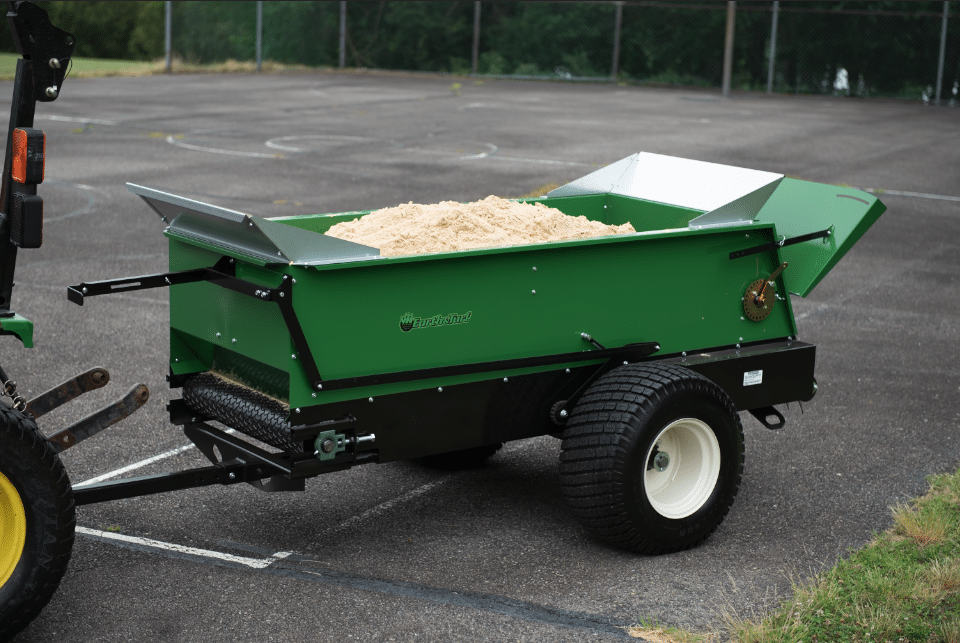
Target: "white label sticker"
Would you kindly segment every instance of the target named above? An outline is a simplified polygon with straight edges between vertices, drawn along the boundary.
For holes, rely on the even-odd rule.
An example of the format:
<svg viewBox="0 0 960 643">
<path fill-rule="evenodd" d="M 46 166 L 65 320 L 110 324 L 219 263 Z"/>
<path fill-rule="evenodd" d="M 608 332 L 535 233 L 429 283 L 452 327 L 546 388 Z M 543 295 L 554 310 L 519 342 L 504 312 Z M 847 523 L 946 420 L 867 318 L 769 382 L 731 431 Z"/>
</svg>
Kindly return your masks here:
<svg viewBox="0 0 960 643">
<path fill-rule="evenodd" d="M 747 386 L 756 385 L 762 383 L 763 371 L 761 370 L 752 371 L 744 372 L 743 382 L 743 386 Z"/>
</svg>

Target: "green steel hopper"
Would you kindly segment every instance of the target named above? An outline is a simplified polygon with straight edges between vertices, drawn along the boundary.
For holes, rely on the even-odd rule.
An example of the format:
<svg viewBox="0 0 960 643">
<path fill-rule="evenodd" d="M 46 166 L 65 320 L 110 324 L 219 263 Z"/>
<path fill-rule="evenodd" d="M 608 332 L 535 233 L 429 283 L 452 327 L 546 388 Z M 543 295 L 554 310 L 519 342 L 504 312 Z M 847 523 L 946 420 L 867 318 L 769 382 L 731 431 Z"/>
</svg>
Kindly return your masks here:
<svg viewBox="0 0 960 643">
<path fill-rule="evenodd" d="M 248 481 L 267 491 L 302 489 L 306 478 L 364 463 L 420 458 L 447 468 L 481 463 L 507 441 L 549 434 L 562 438 L 561 485 L 572 509 L 590 532 L 616 545 L 643 552 L 671 551 L 696 545 L 718 526 L 735 498 L 743 467 L 743 438 L 738 412 L 747 410 L 771 430 L 786 422 L 776 405 L 813 398 L 815 346 L 799 341 L 788 291 L 806 296 L 885 209 L 875 197 L 854 189 L 805 182 L 770 173 L 640 152 L 559 188 L 537 202 L 608 224 L 632 223 L 637 233 L 580 240 L 386 258 L 376 249 L 324 235 L 333 224 L 369 214 L 361 212 L 263 219 L 128 183 L 166 225 L 170 258 L 169 273 L 78 285 L 70 289 L 70 298 L 81 305 L 88 296 L 154 287 L 170 287 L 170 381 L 183 395 L 169 406 L 171 417 L 225 474 L 213 482 Z M 176 478 L 109 482 L 77 490 L 79 504 L 195 485 L 178 474 Z M 206 423 L 212 419 L 274 448 L 263 449 Z"/>
</svg>

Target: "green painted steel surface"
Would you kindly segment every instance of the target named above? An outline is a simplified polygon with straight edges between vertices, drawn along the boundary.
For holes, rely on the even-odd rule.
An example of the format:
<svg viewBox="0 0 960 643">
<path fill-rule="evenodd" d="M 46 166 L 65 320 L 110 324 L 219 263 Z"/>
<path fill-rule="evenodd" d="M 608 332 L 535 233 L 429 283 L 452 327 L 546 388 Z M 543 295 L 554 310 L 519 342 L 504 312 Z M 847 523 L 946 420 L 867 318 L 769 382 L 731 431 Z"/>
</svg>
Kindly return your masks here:
<svg viewBox="0 0 960 643">
<path fill-rule="evenodd" d="M 790 264 L 788 281 L 790 291 L 805 298 L 887 208 L 874 195 L 855 189 L 785 178 L 758 214 L 757 220 L 775 223 L 779 239 L 794 237 L 830 228 L 832 235 L 826 240 L 818 239 L 784 247 L 780 255 Z"/>
<path fill-rule="evenodd" d="M 758 323 L 743 319 L 741 298 L 748 283 L 771 272 L 780 263 L 774 251 L 732 263 L 729 252 L 774 240 L 774 227 L 759 223 L 704 230 L 674 228 L 700 213 L 608 195 L 541 200 L 576 215 L 615 222 L 635 219 L 641 229 L 673 228 L 643 234 L 307 267 L 283 265 L 262 267 L 237 260 L 237 276 L 267 287 L 277 287 L 285 272 L 298 281 L 293 288 L 293 304 L 322 377 L 333 379 L 589 350 L 593 348 L 579 336 L 585 331 L 609 348 L 646 340 L 660 342 L 664 354 L 795 335 L 789 302 L 779 302 L 768 319 Z M 171 287 L 172 368 L 176 374 L 209 369 L 215 345 L 291 373 L 289 403 L 302 406 L 511 375 L 521 371 L 455 377 L 318 393 L 314 398 L 276 304 L 251 299 L 204 282 Z M 182 240 L 171 239 L 171 270 L 213 265 L 220 254 Z M 331 220 L 350 216 L 278 219 L 308 230 L 328 229 Z"/>
<path fill-rule="evenodd" d="M 15 313 L 13 316 L 0 319 L 0 334 L 10 334 L 18 337 L 26 348 L 33 348 L 33 335 L 34 327 L 33 322 L 20 315 Z"/>
<path fill-rule="evenodd" d="M 569 214 L 613 224 L 632 223 L 639 233 L 591 239 L 308 266 L 280 264 L 260 265 L 236 258 L 236 277 L 275 289 L 287 273 L 294 280 L 292 303 L 322 378 L 328 380 L 592 350 L 579 334 L 588 333 L 609 348 L 637 342 L 659 341 L 662 355 L 796 336 L 796 329 L 787 289 L 806 295 L 884 209 L 874 197 L 851 189 L 785 180 L 754 223 L 695 229 L 686 224 L 702 212 L 613 194 L 533 199 Z M 171 366 L 175 375 L 203 371 L 215 366 L 215 355 L 238 354 L 289 375 L 289 394 L 281 396 L 293 406 L 302 407 L 553 369 L 557 366 L 401 382 L 333 391 L 312 390 L 277 305 L 202 282 L 171 287 Z M 786 259 L 791 266 L 775 280 L 777 293 L 784 296 L 766 319 L 756 322 L 744 318 L 742 299 L 748 284 L 773 272 Z M 212 266 L 224 251 L 170 234 L 170 270 Z M 323 233 L 336 223 L 367 215 L 367 211 L 273 219 L 309 233 Z M 835 232 L 828 241 L 816 240 L 730 260 L 730 253 L 832 226 Z"/>
</svg>

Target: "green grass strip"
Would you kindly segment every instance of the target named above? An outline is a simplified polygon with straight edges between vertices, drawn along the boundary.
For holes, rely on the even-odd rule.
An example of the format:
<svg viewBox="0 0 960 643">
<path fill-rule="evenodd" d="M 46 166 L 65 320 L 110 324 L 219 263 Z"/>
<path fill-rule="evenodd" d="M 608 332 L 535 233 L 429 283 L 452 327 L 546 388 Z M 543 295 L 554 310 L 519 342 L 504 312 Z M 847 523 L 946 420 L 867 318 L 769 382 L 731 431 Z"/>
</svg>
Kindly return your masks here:
<svg viewBox="0 0 960 643">
<path fill-rule="evenodd" d="M 727 618 L 731 640 L 741 643 L 803 642 L 808 643 L 843 642 L 960 643 L 960 473 L 932 476 L 930 493 L 907 504 L 892 508 L 894 527 L 878 535 L 867 545 L 808 583 L 794 586 L 794 598 L 760 621 Z"/>
</svg>

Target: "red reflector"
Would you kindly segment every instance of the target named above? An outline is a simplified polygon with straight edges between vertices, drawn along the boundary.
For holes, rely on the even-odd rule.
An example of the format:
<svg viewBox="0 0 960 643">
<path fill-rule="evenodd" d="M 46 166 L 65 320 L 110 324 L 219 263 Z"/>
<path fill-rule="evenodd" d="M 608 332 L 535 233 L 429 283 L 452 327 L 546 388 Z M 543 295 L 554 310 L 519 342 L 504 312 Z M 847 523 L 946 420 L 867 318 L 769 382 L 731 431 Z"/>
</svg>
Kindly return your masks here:
<svg viewBox="0 0 960 643">
<path fill-rule="evenodd" d="M 12 178 L 16 181 L 23 184 L 41 184 L 44 178 L 45 158 L 45 135 L 41 130 L 32 128 L 16 128 L 13 134 L 13 151 Z"/>
</svg>

